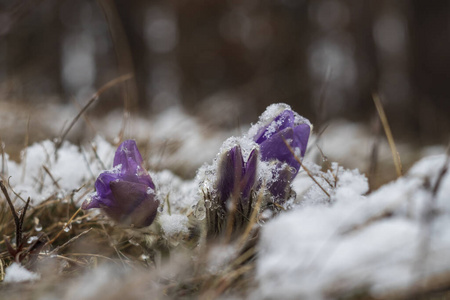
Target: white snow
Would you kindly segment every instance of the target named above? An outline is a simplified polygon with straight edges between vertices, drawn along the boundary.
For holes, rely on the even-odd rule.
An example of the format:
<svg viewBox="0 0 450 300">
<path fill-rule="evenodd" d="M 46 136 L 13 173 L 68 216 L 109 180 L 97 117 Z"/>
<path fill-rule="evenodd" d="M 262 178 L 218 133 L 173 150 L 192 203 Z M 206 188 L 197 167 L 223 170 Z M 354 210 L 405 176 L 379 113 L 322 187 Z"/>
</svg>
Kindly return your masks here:
<svg viewBox="0 0 450 300">
<path fill-rule="evenodd" d="M 198 184 L 193 180 L 187 180 L 185 181 L 168 170 L 155 173 L 149 173 L 156 186 L 157 197 L 163 201 L 162 206 L 164 208 L 162 213 L 169 214 L 169 205 L 170 207 L 170 213 L 182 213 L 187 214 L 190 210 L 197 200 L 197 194 Z"/>
<path fill-rule="evenodd" d="M 337 119 L 329 122 L 318 140 L 317 135 L 311 134 L 305 158 L 320 164 L 326 160 L 330 162 L 338 162 L 342 165 L 348 168 L 357 168 L 362 172 L 368 172 L 370 165 L 371 157 L 374 144 L 376 143 L 378 151 L 378 164 L 379 172 L 390 172 L 394 169 L 392 155 L 387 141 L 382 133 L 379 139 L 375 138 L 376 134 L 367 126 L 361 123 L 356 123 L 341 119 Z M 443 153 L 446 151 L 438 146 L 426 149 L 421 153 L 411 146 L 396 140 L 396 145 L 405 166 L 409 165 L 421 158 L 430 154 Z"/>
<path fill-rule="evenodd" d="M 368 196 L 363 196 L 367 189 L 367 183 L 357 171 L 339 170 L 337 187 L 330 190 L 332 197 L 331 203 L 326 205 L 315 205 L 311 199 L 287 213 L 280 215 L 265 225 L 262 230 L 259 258 L 257 264 L 257 277 L 259 284 L 253 295 L 253 299 L 270 298 L 297 299 L 301 298 L 318 299 L 331 298 L 339 293 L 350 293 L 357 290 L 367 290 L 373 297 L 388 296 L 390 292 L 405 290 L 412 287 L 421 279 L 431 276 L 438 276 L 450 272 L 450 258 L 447 254 L 450 250 L 450 207 L 447 195 L 450 191 L 450 175 L 446 174 L 442 180 L 440 189 L 434 200 L 431 191 L 446 161 L 446 157 L 442 155 L 423 159 L 417 163 L 406 176 L 381 188 Z M 425 218 L 433 207 L 436 202 L 434 218 L 429 221 Z M 305 190 L 304 184 L 296 182 L 293 186 Z M 311 193 L 306 192 L 303 197 L 312 197 Z"/>
<path fill-rule="evenodd" d="M 177 214 L 167 215 L 169 214 L 164 214 L 159 217 L 159 222 L 166 237 L 170 237 L 175 236 L 179 234 L 186 234 L 189 232 L 188 229 L 188 223 L 189 221 L 187 216 L 185 215 Z"/>
<path fill-rule="evenodd" d="M 40 279 L 40 275 L 36 273 L 34 273 L 28 270 L 20 264 L 15 262 L 6 268 L 5 273 L 4 282 L 7 283 L 15 283 L 20 282 L 31 281 Z"/>
<path fill-rule="evenodd" d="M 214 157 L 223 141 L 230 135 L 230 132 L 223 131 L 211 132 L 196 119 L 188 115 L 182 110 L 178 108 L 173 108 L 164 112 L 155 118 L 150 125 L 152 131 L 148 134 L 150 151 L 150 165 L 157 168 L 162 166 L 165 168 L 175 170 L 184 174 L 194 175 L 196 170 L 205 162 L 210 160 Z"/>
<path fill-rule="evenodd" d="M 106 264 L 104 264 L 99 267 L 89 271 L 84 276 L 80 276 L 76 281 L 67 287 L 65 298 L 68 299 L 94 299 L 104 297 L 109 294 L 110 295 L 117 293 L 120 288 L 120 281 L 118 278 L 121 270 Z"/>
<path fill-rule="evenodd" d="M 213 274 L 217 273 L 222 272 L 227 269 L 231 262 L 235 258 L 237 254 L 237 250 L 234 245 L 222 244 L 218 244 L 211 247 L 208 253 L 207 260 L 207 271 Z"/>
<path fill-rule="evenodd" d="M 93 141 L 92 145 L 86 145 L 83 147 L 79 147 L 66 142 L 62 144 L 61 148 L 57 150 L 55 156 L 55 145 L 52 141 L 48 140 L 33 144 L 24 151 L 22 162 L 18 163 L 13 161 L 7 160 L 8 169 L 8 176 L 10 176 L 10 183 L 16 192 L 24 197 L 31 197 L 33 205 L 36 205 L 50 196 L 54 194 L 61 198 L 74 190 L 78 189 L 88 182 L 95 178 L 103 168 L 103 165 L 110 166 L 112 162 L 111 154 L 114 155 L 114 148 L 101 137 L 96 137 Z M 53 179 L 46 173 L 45 168 L 49 171 Z M 96 149 L 98 155 L 95 155 L 94 148 Z"/>
</svg>

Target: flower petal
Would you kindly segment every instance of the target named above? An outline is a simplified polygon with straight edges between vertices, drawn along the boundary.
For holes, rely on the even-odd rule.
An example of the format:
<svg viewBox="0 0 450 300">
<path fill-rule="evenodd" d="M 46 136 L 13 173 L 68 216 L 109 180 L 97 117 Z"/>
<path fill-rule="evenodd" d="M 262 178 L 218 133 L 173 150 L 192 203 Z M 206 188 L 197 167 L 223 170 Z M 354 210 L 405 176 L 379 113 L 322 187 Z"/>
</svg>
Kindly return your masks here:
<svg viewBox="0 0 450 300">
<path fill-rule="evenodd" d="M 290 110 L 285 110 L 277 116 L 271 123 L 264 127 L 260 129 L 254 139 L 256 143 L 261 144 L 269 138 L 278 132 L 283 130 L 289 127 L 293 127 L 295 118 L 294 117 L 294 113 Z"/>
<path fill-rule="evenodd" d="M 84 210 L 95 208 L 100 208 L 102 207 L 102 203 L 101 198 L 96 194 L 98 193 L 92 193 L 87 199 L 83 201 L 81 208 Z"/>
<path fill-rule="evenodd" d="M 140 167 L 136 168 L 138 169 L 136 173 L 129 172 L 121 174 L 120 175 L 120 180 L 125 181 L 134 182 L 146 185 L 152 189 L 155 189 L 155 186 L 150 176 L 146 170 Z"/>
<path fill-rule="evenodd" d="M 294 141 L 293 146 L 296 147 L 300 148 L 302 158 L 305 155 L 308 141 L 309 139 L 311 128 L 308 124 L 300 124 L 294 128 Z"/>
<path fill-rule="evenodd" d="M 292 181 L 295 177 L 297 173 L 297 171 L 287 164 L 278 163 L 276 168 L 273 169 L 275 173 L 272 175 L 275 179 L 269 187 L 269 190 L 274 198 L 275 202 L 284 202 L 288 198 L 291 191 L 290 185 Z"/>
<path fill-rule="evenodd" d="M 119 146 L 115 154 L 113 166 L 116 167 L 121 164 L 120 173 L 120 179 L 125 181 L 138 182 L 147 185 L 153 189 L 156 188 L 151 178 L 148 173 L 143 166 L 143 160 L 141 155 L 134 140 L 126 140 Z"/>
<path fill-rule="evenodd" d="M 136 173 L 138 170 L 138 166 L 142 167 L 143 160 L 141 155 L 134 140 L 126 140 L 120 145 L 116 151 L 114 159 L 113 166 L 115 167 L 122 164 L 121 172 L 132 173 Z"/>
<path fill-rule="evenodd" d="M 243 175 L 244 171 L 244 163 L 240 146 L 236 146 L 222 154 L 218 166 L 218 177 L 216 186 L 216 190 L 218 191 L 221 202 L 224 204 L 235 190 L 239 189 L 239 184 Z"/>
<path fill-rule="evenodd" d="M 285 162 L 292 167 L 296 169 L 296 174 L 299 170 L 300 164 L 285 143 L 288 143 L 293 151 L 295 148 L 295 140 L 293 140 L 294 132 L 292 128 L 287 128 L 272 136 L 271 138 L 260 144 L 260 148 L 262 160 L 269 161 L 275 159 L 279 160 L 281 162 Z"/>
<path fill-rule="evenodd" d="M 245 165 L 245 172 L 240 184 L 241 198 L 242 196 L 243 201 L 247 201 L 249 199 L 250 193 L 253 188 L 255 184 L 257 173 L 258 160 L 259 152 L 257 148 L 255 148 L 250 154 L 248 159 Z"/>
<path fill-rule="evenodd" d="M 120 176 L 120 174 L 109 171 L 103 171 L 98 177 L 95 183 L 95 186 L 97 194 L 100 198 L 110 198 L 111 194 L 110 183 L 112 181 L 119 180 Z"/>
<path fill-rule="evenodd" d="M 105 212 L 113 219 L 118 222 L 125 225 L 132 225 L 135 227 L 142 227 L 150 225 L 156 216 L 159 202 L 155 197 L 154 191 L 146 185 L 138 183 L 125 181 L 112 181 L 110 184 L 111 190 L 115 200 L 113 206 L 104 207 Z"/>
</svg>

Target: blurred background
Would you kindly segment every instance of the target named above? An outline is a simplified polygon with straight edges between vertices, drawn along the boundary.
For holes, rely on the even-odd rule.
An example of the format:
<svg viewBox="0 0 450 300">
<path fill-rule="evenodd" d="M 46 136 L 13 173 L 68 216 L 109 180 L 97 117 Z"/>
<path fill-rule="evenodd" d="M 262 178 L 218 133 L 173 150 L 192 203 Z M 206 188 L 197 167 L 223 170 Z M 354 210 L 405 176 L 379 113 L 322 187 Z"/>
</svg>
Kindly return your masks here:
<svg viewBox="0 0 450 300">
<path fill-rule="evenodd" d="M 242 123 L 254 122 L 267 105 L 274 102 L 285 102 L 314 123 L 316 128 L 323 128 L 331 119 L 342 118 L 371 125 L 377 117 L 372 98 L 374 91 L 380 94 L 396 139 L 424 145 L 448 141 L 450 104 L 450 2 L 409 0 L 394 1 L 322 0 L 280 0 L 276 1 L 238 0 L 219 1 L 211 0 L 172 1 L 86 0 L 0 0 L 0 100 L 9 104 L 20 103 L 30 105 L 49 103 L 83 106 L 92 93 L 107 82 L 124 74 L 133 73 L 135 78 L 107 91 L 91 110 L 98 116 L 127 105 L 131 112 L 156 115 L 171 107 L 177 106 L 219 128 L 233 128 Z"/>
</svg>

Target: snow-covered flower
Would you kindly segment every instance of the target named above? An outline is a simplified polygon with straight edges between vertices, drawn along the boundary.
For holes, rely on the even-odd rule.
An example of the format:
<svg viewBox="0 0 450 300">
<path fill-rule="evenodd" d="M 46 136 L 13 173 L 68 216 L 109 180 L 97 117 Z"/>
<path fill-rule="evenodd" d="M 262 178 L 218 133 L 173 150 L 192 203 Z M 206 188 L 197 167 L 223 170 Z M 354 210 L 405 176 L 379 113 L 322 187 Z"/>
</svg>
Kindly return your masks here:
<svg viewBox="0 0 450 300">
<path fill-rule="evenodd" d="M 295 169 L 294 177 L 298 172 L 300 168 L 300 164 L 298 160 L 302 158 L 305 154 L 308 141 L 311 129 L 311 126 L 308 120 L 300 116 L 292 111 L 289 106 L 281 104 L 277 104 L 269 107 L 267 111 L 278 110 L 278 114 L 269 117 L 259 129 L 253 137 L 253 140 L 260 145 L 261 159 L 265 161 L 277 160 L 286 163 L 290 166 Z M 285 144 L 289 144 L 289 147 Z"/>
<path fill-rule="evenodd" d="M 255 192 L 259 187 L 258 172 L 258 165 L 260 161 L 260 157 L 257 143 L 253 143 L 247 147 L 241 144 L 240 141 L 234 138 L 229 138 L 225 143 L 217 157 L 214 165 L 210 167 L 209 171 L 206 171 L 202 180 L 202 184 L 206 189 L 204 201 L 199 205 L 206 207 L 207 237 L 216 237 L 223 233 L 225 228 L 233 228 L 232 231 L 236 233 L 247 223 L 253 208 Z"/>
<path fill-rule="evenodd" d="M 288 198 L 291 192 L 290 184 L 297 174 L 301 166 L 300 160 L 304 157 L 311 130 L 311 125 L 309 121 L 291 110 L 290 106 L 281 103 L 269 106 L 261 117 L 259 122 L 249 131 L 253 139 L 259 146 L 262 160 L 267 162 L 271 165 L 272 181 L 271 179 L 267 187 L 272 195 L 275 202 L 282 203 Z"/>
<path fill-rule="evenodd" d="M 258 122 L 252 126 L 247 134 L 241 137 L 232 137 L 225 141 L 213 165 L 202 168 L 200 172 L 200 186 L 205 200 L 199 204 L 197 214 L 202 216 L 203 206 L 206 210 L 206 217 L 208 236 L 217 236 L 221 234 L 226 226 L 228 233 L 233 232 L 238 233 L 248 222 L 255 208 L 262 211 L 267 209 L 278 212 L 280 207 L 289 207 L 289 201 L 294 195 L 291 185 L 301 166 L 300 160 L 304 157 L 312 125 L 309 121 L 291 110 L 287 104 L 274 104 L 269 106 L 261 116 Z"/>
<path fill-rule="evenodd" d="M 222 153 L 219 159 L 218 166 L 218 175 L 215 188 L 216 188 L 219 198 L 224 207 L 228 198 L 241 199 L 242 204 L 246 204 L 248 203 L 251 191 L 255 184 L 255 180 L 257 176 L 258 154 L 258 150 L 255 148 L 250 154 L 246 162 L 244 161 L 240 145 L 237 145 Z"/>
<path fill-rule="evenodd" d="M 158 207 L 160 203 L 156 196 L 155 190 L 155 186 L 150 176 L 143 166 L 143 160 L 141 155 L 134 140 L 126 140 L 120 145 L 115 154 L 112 170 L 106 170 L 99 175 L 95 183 L 96 190 L 82 205 L 82 209 L 102 208 L 109 217 L 118 223 L 129 226 L 133 226 L 138 228 L 148 226 L 153 222 L 156 216 Z"/>
</svg>

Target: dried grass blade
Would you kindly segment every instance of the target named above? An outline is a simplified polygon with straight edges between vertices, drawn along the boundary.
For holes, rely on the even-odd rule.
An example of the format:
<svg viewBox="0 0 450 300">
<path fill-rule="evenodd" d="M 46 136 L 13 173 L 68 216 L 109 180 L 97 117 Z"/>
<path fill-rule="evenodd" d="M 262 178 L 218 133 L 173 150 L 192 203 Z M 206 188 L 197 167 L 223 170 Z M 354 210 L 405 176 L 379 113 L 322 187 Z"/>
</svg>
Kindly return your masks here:
<svg viewBox="0 0 450 300">
<path fill-rule="evenodd" d="M 54 238 L 47 242 L 46 245 L 49 245 L 53 243 L 62 233 L 67 226 L 69 226 L 78 213 L 81 211 L 81 206 L 72 216 L 63 227 Z"/>
<path fill-rule="evenodd" d="M 66 137 L 69 132 L 78 120 L 89 107 L 91 105 L 100 97 L 100 95 L 110 88 L 114 86 L 119 83 L 126 81 L 134 77 L 130 74 L 126 74 L 114 79 L 110 81 L 104 85 L 95 93 L 92 96 L 86 104 L 80 111 L 72 121 L 70 124 L 61 136 L 57 143 L 55 147 L 56 150 L 59 149 Z"/>
<path fill-rule="evenodd" d="M 383 126 L 393 157 L 394 163 L 396 170 L 397 176 L 399 177 L 403 176 L 402 165 L 399 153 L 396 147 L 395 143 L 389 124 L 388 120 L 381 102 L 380 98 L 378 94 L 374 93 L 372 96 L 377 110 Z"/>
<path fill-rule="evenodd" d="M 330 195 L 323 187 L 314 177 L 308 168 L 304 166 L 301 160 L 295 153 L 292 148 L 283 136 L 283 140 L 285 144 L 288 148 L 289 150 L 296 160 L 300 165 L 306 172 L 308 175 L 320 188 L 330 199 L 331 197 Z"/>
</svg>

